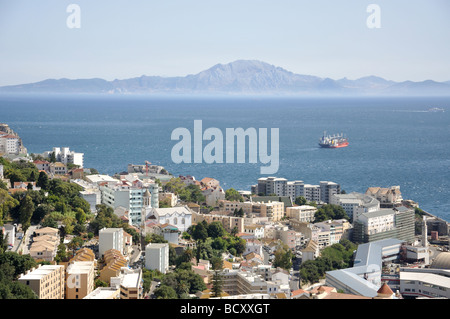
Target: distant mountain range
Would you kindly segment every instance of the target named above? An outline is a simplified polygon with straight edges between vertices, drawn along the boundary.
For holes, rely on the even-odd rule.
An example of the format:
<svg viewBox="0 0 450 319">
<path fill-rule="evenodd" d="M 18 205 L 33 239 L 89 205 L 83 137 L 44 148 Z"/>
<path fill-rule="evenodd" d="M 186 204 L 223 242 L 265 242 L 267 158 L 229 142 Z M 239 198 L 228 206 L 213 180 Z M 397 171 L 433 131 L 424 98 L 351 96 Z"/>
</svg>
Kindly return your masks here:
<svg viewBox="0 0 450 319">
<path fill-rule="evenodd" d="M 0 93 L 86 93 L 149 94 L 153 93 L 162 94 L 268 94 L 335 95 L 450 95 L 450 81 L 444 82 L 438 82 L 430 80 L 419 82 L 406 81 L 402 82 L 391 81 L 375 76 L 369 76 L 353 80 L 345 78 L 337 80 L 308 75 L 295 74 L 280 67 L 274 66 L 264 62 L 252 60 L 239 60 L 228 64 L 218 64 L 197 74 L 178 77 L 144 76 L 127 79 L 108 81 L 100 78 L 86 79 L 49 79 L 33 83 L 0 87 Z"/>
</svg>

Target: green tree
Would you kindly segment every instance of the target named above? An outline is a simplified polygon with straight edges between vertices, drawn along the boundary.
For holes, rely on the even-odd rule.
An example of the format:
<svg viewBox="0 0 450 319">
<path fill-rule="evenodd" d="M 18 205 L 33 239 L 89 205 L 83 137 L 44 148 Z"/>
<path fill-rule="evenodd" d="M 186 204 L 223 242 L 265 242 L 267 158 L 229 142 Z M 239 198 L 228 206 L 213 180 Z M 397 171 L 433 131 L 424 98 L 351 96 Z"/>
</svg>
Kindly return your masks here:
<svg viewBox="0 0 450 319">
<path fill-rule="evenodd" d="M 202 241 L 206 240 L 207 237 L 208 239 L 207 223 L 201 222 L 196 225 L 190 226 L 192 227 L 192 231 L 191 235 L 194 240 L 198 241 Z"/>
<path fill-rule="evenodd" d="M 30 178 L 29 176 L 28 181 L 32 182 L 36 182 L 37 177 L 36 175 L 36 171 L 34 170 L 32 170 L 30 174 Z"/>
<path fill-rule="evenodd" d="M 289 270 L 292 268 L 292 261 L 293 255 L 290 249 L 285 245 L 280 245 L 274 254 L 275 256 L 273 263 L 274 268 L 275 267 L 279 267 L 284 269 Z"/>
<path fill-rule="evenodd" d="M 307 201 L 305 197 L 301 196 L 299 196 L 295 198 L 295 204 L 300 206 L 305 205 L 306 205 Z"/>
<path fill-rule="evenodd" d="M 42 171 L 39 174 L 37 182 L 37 186 L 43 188 L 41 189 L 47 190 L 49 186 L 49 179 L 46 173 Z"/>
<path fill-rule="evenodd" d="M 300 268 L 299 273 L 301 280 L 302 283 L 315 283 L 319 281 L 320 277 L 319 270 L 316 264 L 313 260 L 308 260 L 303 263 Z"/>
<path fill-rule="evenodd" d="M 223 279 L 219 271 L 217 270 L 215 270 L 212 277 L 212 283 L 213 283 L 211 291 L 212 291 L 212 296 L 215 297 L 220 297 L 222 293 L 223 289 Z"/>
<path fill-rule="evenodd" d="M 221 237 L 225 235 L 226 231 L 221 223 L 217 221 L 214 221 L 207 226 L 207 230 L 208 236 L 214 238 Z"/>
<path fill-rule="evenodd" d="M 24 273 L 32 268 L 37 266 L 36 261 L 29 255 L 21 255 L 14 252 L 5 252 L 0 255 L 0 270 L 8 265 L 12 266 L 13 271 L 11 275 L 12 280 L 17 280 L 20 274 Z"/>
<path fill-rule="evenodd" d="M 12 186 L 15 182 L 24 182 L 26 181 L 26 177 L 24 175 L 20 170 L 13 169 L 9 169 L 5 171 L 5 177 L 9 179 Z"/>
<path fill-rule="evenodd" d="M 239 210 L 237 209 L 234 210 L 233 215 L 235 217 L 244 217 L 245 214 L 242 207 L 240 207 Z"/>
<path fill-rule="evenodd" d="M 34 212 L 35 208 L 34 204 L 30 196 L 26 195 L 22 200 L 20 203 L 19 212 L 19 221 L 22 225 L 22 229 L 25 231 L 28 229 L 31 224 L 31 218 Z"/>
<path fill-rule="evenodd" d="M 78 224 L 84 224 L 86 221 L 86 214 L 84 210 L 80 208 L 76 208 L 76 217 Z"/>
<path fill-rule="evenodd" d="M 95 289 L 99 287 L 107 287 L 109 286 L 108 283 L 98 278 L 96 278 L 94 283 L 95 287 L 94 287 Z"/>
<path fill-rule="evenodd" d="M 57 253 L 55 257 L 55 261 L 59 262 L 63 262 L 68 261 L 68 257 L 66 249 L 66 246 L 62 243 L 58 244 Z"/>
<path fill-rule="evenodd" d="M 244 200 L 244 199 L 240 193 L 236 190 L 234 188 L 230 188 L 225 191 L 225 199 L 231 201 L 236 201 L 243 202 Z"/>
<path fill-rule="evenodd" d="M 154 294 L 157 299 L 176 299 L 178 298 L 177 293 L 174 288 L 164 285 L 162 285 L 154 291 Z"/>
<path fill-rule="evenodd" d="M 8 218 L 10 214 L 11 210 L 18 206 L 19 206 L 19 201 L 8 194 L 8 192 L 2 189 L 0 189 L 0 226 L 4 225 L 3 224 L 3 220 Z"/>
<path fill-rule="evenodd" d="M 3 231 L 0 227 L 0 254 L 7 250 L 7 242 L 8 236 L 6 236 L 4 237 Z"/>
<path fill-rule="evenodd" d="M 46 216 L 55 211 L 55 207 L 53 205 L 44 203 L 45 204 L 40 204 L 35 210 L 32 217 L 32 221 L 36 223 L 38 223 L 42 221 Z"/>
<path fill-rule="evenodd" d="M 345 219 L 349 220 L 349 218 L 346 212 L 345 211 L 341 206 L 332 204 L 326 204 L 319 208 L 315 214 L 315 218 L 314 222 L 321 222 L 327 220 L 341 219 Z"/>
<path fill-rule="evenodd" d="M 185 187 L 185 185 L 181 180 L 180 178 L 171 178 L 164 186 L 164 190 L 168 192 L 171 192 L 178 195 Z"/>
<path fill-rule="evenodd" d="M 50 155 L 49 161 L 52 163 L 55 163 L 57 161 L 55 153 L 56 152 L 52 152 Z"/>
</svg>

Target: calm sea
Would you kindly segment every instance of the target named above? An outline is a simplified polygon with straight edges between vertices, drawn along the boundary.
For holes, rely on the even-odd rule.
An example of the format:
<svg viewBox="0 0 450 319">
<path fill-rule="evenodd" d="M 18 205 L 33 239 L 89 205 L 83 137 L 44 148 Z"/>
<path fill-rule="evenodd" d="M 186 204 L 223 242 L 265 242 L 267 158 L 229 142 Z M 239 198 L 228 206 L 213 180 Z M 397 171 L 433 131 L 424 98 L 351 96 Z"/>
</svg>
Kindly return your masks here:
<svg viewBox="0 0 450 319">
<path fill-rule="evenodd" d="M 346 192 L 365 192 L 366 187 L 399 185 L 404 198 L 417 201 L 423 209 L 446 220 L 450 221 L 450 98 L 239 98 L 111 96 L 4 96 L 0 98 L 0 122 L 6 123 L 19 134 L 30 153 L 41 153 L 57 146 L 84 153 L 85 167 L 93 167 L 103 174 L 112 174 L 126 170 L 129 163 L 142 164 L 147 160 L 164 167 L 174 175 L 192 175 L 199 179 L 206 177 L 213 177 L 219 180 L 225 189 L 231 187 L 241 190 L 249 190 L 260 176 L 260 164 L 176 164 L 172 162 L 171 151 L 176 142 L 171 140 L 171 132 L 178 127 L 188 128 L 193 134 L 194 120 L 202 120 L 203 128 L 217 127 L 225 134 L 225 128 L 280 128 L 280 169 L 274 176 L 316 184 L 324 180 L 338 182 Z M 346 133 L 351 146 L 341 149 L 320 149 L 317 143 L 324 130 L 330 133 Z M 431 107 L 447 108 L 445 113 L 426 112 Z"/>
</svg>

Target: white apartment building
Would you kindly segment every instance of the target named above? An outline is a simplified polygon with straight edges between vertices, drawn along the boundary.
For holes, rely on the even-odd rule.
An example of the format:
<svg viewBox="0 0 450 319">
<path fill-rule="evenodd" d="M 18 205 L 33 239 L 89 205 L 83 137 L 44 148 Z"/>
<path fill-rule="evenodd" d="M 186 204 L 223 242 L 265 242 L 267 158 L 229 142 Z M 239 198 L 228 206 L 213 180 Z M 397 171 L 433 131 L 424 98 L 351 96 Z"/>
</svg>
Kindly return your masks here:
<svg viewBox="0 0 450 319">
<path fill-rule="evenodd" d="M 304 187 L 304 194 L 298 196 L 303 196 L 306 200 L 311 202 L 312 201 L 318 203 L 321 201 L 321 194 L 320 187 L 319 185 L 305 184 Z"/>
<path fill-rule="evenodd" d="M 120 181 L 119 180 L 108 175 L 100 174 L 94 174 L 90 175 L 87 175 L 84 177 L 87 182 L 95 185 L 98 186 L 105 184 L 109 184 L 114 185 L 118 183 Z"/>
<path fill-rule="evenodd" d="M 330 220 L 322 222 L 316 223 L 313 225 L 318 228 L 318 241 L 320 248 L 323 248 L 334 244 L 339 243 L 344 234 L 346 230 L 350 227 L 348 222 L 344 219 L 339 220 Z"/>
<path fill-rule="evenodd" d="M 241 296 L 238 298 L 244 298 L 247 296 L 266 294 L 285 293 L 288 297 L 290 296 L 289 279 L 289 275 L 269 268 L 271 267 L 267 265 L 261 265 L 247 271 L 224 269 L 221 274 L 223 279 L 223 291 L 227 292 L 230 296 Z"/>
<path fill-rule="evenodd" d="M 75 179 L 77 180 L 72 180 L 70 181 L 82 187 L 83 189 L 84 190 L 80 191 L 80 196 L 84 199 L 89 203 L 91 212 L 95 212 L 96 210 L 96 205 L 101 204 L 101 192 L 97 184 L 87 182 L 87 181 L 79 179 Z"/>
<path fill-rule="evenodd" d="M 4 134 L 0 135 L 0 154 L 19 154 L 20 150 L 20 138 L 16 136 L 8 134 Z"/>
<path fill-rule="evenodd" d="M 330 204 L 339 205 L 345 210 L 351 221 L 358 219 L 359 216 L 364 213 L 369 213 L 380 209 L 380 203 L 377 199 L 372 196 L 360 193 L 353 192 L 349 194 L 333 194 L 330 199 Z"/>
<path fill-rule="evenodd" d="M 371 235 L 388 231 L 395 229 L 395 214 L 392 209 L 382 209 L 377 211 L 365 214 L 359 215 L 358 221 L 365 225 L 366 234 Z"/>
<path fill-rule="evenodd" d="M 43 155 L 49 158 L 51 156 L 51 152 L 55 154 L 56 160 L 66 165 L 68 164 L 72 164 L 77 165 L 81 168 L 83 168 L 84 162 L 84 153 L 79 153 L 72 151 L 70 151 L 69 147 L 54 147 L 52 151 L 46 151 Z"/>
<path fill-rule="evenodd" d="M 122 207 L 128 210 L 132 225 L 139 226 L 143 221 L 143 216 L 145 209 L 155 208 L 159 208 L 159 186 L 155 183 L 142 184 L 138 183 L 133 183 L 126 181 L 120 181 L 114 184 L 110 183 L 105 183 L 101 184 L 100 189 L 102 196 L 102 203 L 114 209 Z"/>
<path fill-rule="evenodd" d="M 320 199 L 321 201 L 326 203 L 330 203 L 330 199 L 332 195 L 339 194 L 340 192 L 340 185 L 336 183 L 329 181 L 320 181 Z"/>
<path fill-rule="evenodd" d="M 286 195 L 289 196 L 294 203 L 296 197 L 301 196 L 300 194 L 304 194 L 304 187 L 305 185 L 303 181 L 288 181 L 286 185 Z"/>
<path fill-rule="evenodd" d="M 145 268 L 152 270 L 157 270 L 164 274 L 168 271 L 169 265 L 169 244 L 165 243 L 151 243 L 146 246 L 145 251 Z"/>
<path fill-rule="evenodd" d="M 102 257 L 104 253 L 108 250 L 113 249 L 117 250 L 122 253 L 124 252 L 124 236 L 123 232 L 124 232 L 122 228 L 104 228 L 99 231 L 99 256 Z"/>
<path fill-rule="evenodd" d="M 258 184 L 256 188 L 257 193 L 260 194 L 267 195 L 274 194 L 278 196 L 290 196 L 292 201 L 294 201 L 296 197 L 303 196 L 308 201 L 322 202 L 329 203 L 330 197 L 334 194 L 340 194 L 340 185 L 336 183 L 328 181 L 321 181 L 319 185 L 305 184 L 302 180 L 290 181 L 284 178 L 268 177 L 258 178 Z"/>
</svg>

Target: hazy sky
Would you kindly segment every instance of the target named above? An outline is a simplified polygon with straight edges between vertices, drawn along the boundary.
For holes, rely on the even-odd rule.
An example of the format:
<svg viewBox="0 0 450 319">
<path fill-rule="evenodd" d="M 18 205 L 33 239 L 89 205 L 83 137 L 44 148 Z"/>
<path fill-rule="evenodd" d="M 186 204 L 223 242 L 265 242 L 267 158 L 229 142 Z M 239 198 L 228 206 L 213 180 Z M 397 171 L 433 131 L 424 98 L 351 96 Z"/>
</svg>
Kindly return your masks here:
<svg viewBox="0 0 450 319">
<path fill-rule="evenodd" d="M 369 75 L 375 75 L 397 81 L 450 80 L 450 0 L 444 0 L 241 0 L 128 0 L 0 0 L 0 85 L 5 85 L 34 82 L 50 78 L 103 78 L 108 80 L 128 78 L 144 75 L 181 76 L 197 73 L 219 63 L 226 63 L 241 59 L 256 59 L 281 67 L 293 72 L 337 79 L 345 77 L 353 79 Z M 366 20 L 372 14 L 365 11 L 370 4 L 377 4 L 381 9 L 381 28 L 369 29 Z M 66 21 L 70 14 L 66 10 L 70 4 L 77 4 L 81 10 L 80 28 L 68 28 Z"/>
</svg>

